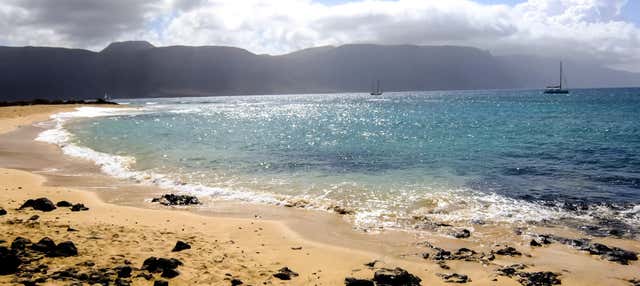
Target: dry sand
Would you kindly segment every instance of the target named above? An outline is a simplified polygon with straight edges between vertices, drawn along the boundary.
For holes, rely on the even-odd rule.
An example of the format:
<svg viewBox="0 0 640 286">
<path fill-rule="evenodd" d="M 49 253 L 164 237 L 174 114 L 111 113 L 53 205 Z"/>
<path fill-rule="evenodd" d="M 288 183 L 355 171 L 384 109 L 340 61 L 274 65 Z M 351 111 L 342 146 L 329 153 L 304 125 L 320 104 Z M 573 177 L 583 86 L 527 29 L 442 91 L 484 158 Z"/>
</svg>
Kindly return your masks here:
<svg viewBox="0 0 640 286">
<path fill-rule="evenodd" d="M 436 231 L 417 234 L 391 232 L 380 234 L 365 234 L 346 229 L 339 215 L 316 215 L 304 210 L 274 210 L 274 212 L 286 211 L 284 216 L 251 217 L 259 208 L 245 208 L 244 215 L 234 217 L 203 215 L 186 208 L 159 207 L 148 203 L 129 206 L 105 202 L 105 197 L 82 188 L 66 185 L 64 179 L 51 184 L 44 176 L 30 172 L 11 169 L 0 169 L 0 206 L 9 213 L 0 217 L 0 240 L 5 240 L 0 246 L 9 246 L 18 235 L 35 242 L 46 236 L 57 242 L 69 240 L 74 242 L 78 249 L 78 256 L 63 258 L 44 258 L 37 263 L 48 264 L 48 274 L 71 266 L 86 272 L 100 268 L 112 268 L 125 265 L 125 259 L 135 268 L 141 267 L 144 260 L 151 256 L 179 259 L 185 264 L 177 268 L 181 275 L 169 280 L 171 285 L 231 285 L 230 279 L 239 278 L 246 285 L 344 285 L 345 277 L 371 278 L 375 270 L 381 267 L 400 267 L 421 278 L 423 285 L 447 285 L 438 274 L 457 273 L 468 275 L 471 280 L 470 285 L 520 285 L 516 279 L 497 275 L 495 271 L 501 266 L 522 263 L 528 266 L 524 272 L 551 271 L 559 273 L 563 285 L 630 285 L 629 279 L 640 278 L 640 267 L 637 260 L 626 266 L 604 260 L 558 243 L 534 249 L 528 245 L 530 237 L 513 233 L 513 226 L 474 226 L 472 237 L 467 239 L 456 239 Z M 73 106 L 0 107 L 0 133 L 6 133 L 45 119 L 51 114 L 75 108 Z M 479 261 L 449 260 L 444 263 L 451 269 L 442 269 L 433 258 L 434 251 L 423 245 L 424 241 L 451 251 L 463 247 L 486 253 L 507 245 L 513 246 L 524 254 L 516 257 L 498 256 L 492 261 Z M 17 209 L 26 199 L 46 197 L 55 202 L 62 200 L 87 205 L 88 211 L 72 212 L 67 208 L 59 208 L 50 212 Z M 595 239 L 603 243 L 639 252 L 640 245 L 637 241 L 616 239 Z M 547 229 L 532 226 L 527 230 L 539 233 L 556 233 L 571 237 L 585 237 L 569 229 Z M 286 282 L 271 275 L 285 265 L 300 275 Z M 188 242 L 193 248 L 179 252 L 170 252 L 178 239 Z M 20 281 L 15 275 L 0 276 L 0 284 L 12 285 Z M 161 275 L 157 274 L 151 280 L 132 278 L 133 285 L 149 285 Z M 43 285 L 65 285 L 71 282 L 48 279 Z M 372 269 L 363 264 L 374 260 L 383 260 Z M 95 263 L 94 267 L 76 265 L 89 260 Z M 276 217 L 297 216 L 293 221 Z M 422 253 L 430 253 L 430 259 L 423 259 Z M 12 156 L 6 152 L 0 152 L 0 156 Z M 28 220 L 34 215 L 40 216 L 35 220 Z M 68 231 L 69 226 L 78 231 Z"/>
</svg>

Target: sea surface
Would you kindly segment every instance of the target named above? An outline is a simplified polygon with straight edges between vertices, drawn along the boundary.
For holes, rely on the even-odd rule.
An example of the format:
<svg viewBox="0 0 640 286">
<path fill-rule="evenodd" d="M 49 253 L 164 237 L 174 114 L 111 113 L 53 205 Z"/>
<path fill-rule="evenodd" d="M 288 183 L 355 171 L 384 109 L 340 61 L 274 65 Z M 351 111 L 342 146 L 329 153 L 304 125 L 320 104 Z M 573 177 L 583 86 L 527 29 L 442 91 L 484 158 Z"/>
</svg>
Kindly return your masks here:
<svg viewBox="0 0 640 286">
<path fill-rule="evenodd" d="M 282 206 L 296 202 L 301 206 L 322 211 L 336 205 L 354 210 L 353 223 L 361 228 L 405 227 L 413 217 L 425 217 L 439 221 L 487 223 L 518 222 L 549 222 L 566 223 L 602 235 L 635 236 L 640 224 L 640 89 L 575 89 L 568 95 L 545 95 L 536 90 L 396 92 L 377 96 L 351 93 L 339 94 L 249 96 L 118 100 L 129 107 L 113 111 L 100 108 L 83 108 L 76 112 L 56 115 L 57 127 L 44 132 L 37 139 L 59 144 L 67 154 L 93 160 L 111 175 L 199 196 L 215 206 L 215 201 L 226 200 Z"/>
</svg>

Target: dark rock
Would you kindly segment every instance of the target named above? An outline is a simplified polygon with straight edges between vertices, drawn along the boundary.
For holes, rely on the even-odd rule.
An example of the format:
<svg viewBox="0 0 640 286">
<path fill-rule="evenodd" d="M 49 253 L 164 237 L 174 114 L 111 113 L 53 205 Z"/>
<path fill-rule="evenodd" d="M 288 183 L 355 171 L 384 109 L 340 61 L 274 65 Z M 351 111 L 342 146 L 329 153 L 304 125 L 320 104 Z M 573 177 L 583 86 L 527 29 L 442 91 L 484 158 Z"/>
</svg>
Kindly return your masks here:
<svg viewBox="0 0 640 286">
<path fill-rule="evenodd" d="M 153 286 L 167 286 L 169 285 L 168 281 L 164 280 L 155 280 Z"/>
<path fill-rule="evenodd" d="M 477 253 L 473 250 L 466 248 L 463 247 L 463 248 L 458 249 L 454 254 L 454 258 L 457 259 L 470 261 L 468 260 L 476 260 L 474 257 Z"/>
<path fill-rule="evenodd" d="M 16 273 L 17 269 L 21 265 L 22 261 L 18 257 L 15 252 L 15 250 L 2 246 L 0 248 L 0 275 L 7 275 Z"/>
<path fill-rule="evenodd" d="M 391 269 L 383 268 L 376 271 L 374 275 L 373 281 L 378 285 L 393 286 L 420 286 L 421 279 L 407 272 L 406 270 L 399 268 Z"/>
<path fill-rule="evenodd" d="M 153 277 L 153 275 L 148 273 L 140 273 L 135 276 L 136 278 L 141 277 L 147 280 L 151 280 Z"/>
<path fill-rule="evenodd" d="M 39 219 L 39 215 L 34 215 L 29 218 L 30 221 L 34 221 Z"/>
<path fill-rule="evenodd" d="M 86 211 L 90 209 L 83 205 L 85 204 L 81 204 L 77 203 L 79 204 L 74 204 L 71 208 L 71 212 Z"/>
<path fill-rule="evenodd" d="M 370 280 L 353 278 L 352 277 L 349 277 L 345 278 L 345 286 L 374 286 L 374 282 Z"/>
<path fill-rule="evenodd" d="M 601 258 L 609 261 L 616 262 L 623 265 L 628 265 L 630 260 L 631 261 L 635 261 L 639 259 L 636 253 L 615 247 L 613 247 L 610 251 L 602 255 L 601 254 Z"/>
<path fill-rule="evenodd" d="M 289 280 L 293 277 L 297 277 L 298 275 L 299 274 L 286 267 L 284 267 L 280 269 L 275 273 L 272 275 L 275 277 L 282 280 Z"/>
<path fill-rule="evenodd" d="M 331 210 L 341 215 L 351 215 L 355 213 L 356 212 L 352 210 L 339 205 L 336 205 L 329 207 L 328 210 Z"/>
<path fill-rule="evenodd" d="M 456 273 L 451 273 L 453 274 L 439 274 L 439 276 L 441 276 L 446 283 L 466 283 L 471 282 L 471 278 L 470 280 L 467 275 L 460 274 Z"/>
<path fill-rule="evenodd" d="M 497 268 L 497 273 L 500 275 L 504 276 L 511 277 L 519 272 L 519 270 L 522 270 L 526 268 L 526 265 L 522 264 L 513 264 L 515 265 L 505 266 L 498 269 Z"/>
<path fill-rule="evenodd" d="M 640 286 L 640 279 L 632 279 L 628 280 L 629 283 L 633 286 Z"/>
<path fill-rule="evenodd" d="M 131 280 L 122 278 L 118 277 L 120 278 L 116 278 L 114 282 L 114 285 L 119 286 L 127 286 L 131 285 Z"/>
<path fill-rule="evenodd" d="M 470 237 L 471 233 L 470 231 L 466 229 L 462 229 L 461 231 L 455 232 L 451 234 L 456 238 L 466 238 Z"/>
<path fill-rule="evenodd" d="M 378 261 L 379 260 L 375 260 L 364 264 L 366 266 L 370 268 L 376 267 L 375 266 L 375 265 Z"/>
<path fill-rule="evenodd" d="M 190 249 L 191 247 L 190 245 L 182 241 L 177 241 L 177 242 L 173 249 L 172 248 L 172 252 L 178 252 L 183 250 Z"/>
<path fill-rule="evenodd" d="M 593 255 L 599 255 L 603 259 L 614 262 L 624 265 L 628 265 L 630 261 L 634 261 L 638 260 L 637 253 L 616 247 L 609 247 L 605 245 L 598 243 L 593 243 L 587 239 L 572 239 L 549 235 L 549 239 L 557 241 L 560 243 L 566 244 L 583 251 L 586 251 Z"/>
<path fill-rule="evenodd" d="M 530 242 L 530 246 L 535 247 L 540 247 L 543 245 L 541 244 L 534 239 L 533 238 Z"/>
<path fill-rule="evenodd" d="M 16 237 L 18 238 L 15 238 L 11 245 L 11 249 L 15 251 L 18 250 L 23 250 L 27 247 L 26 246 L 31 244 L 31 241 L 28 239 L 20 237 Z"/>
<path fill-rule="evenodd" d="M 163 205 L 171 206 L 176 205 L 195 205 L 200 204 L 200 203 L 197 197 L 188 195 L 163 194 L 161 197 L 152 199 L 152 202 L 157 202 Z"/>
<path fill-rule="evenodd" d="M 60 201 L 56 203 L 56 206 L 59 207 L 70 207 L 73 205 L 70 202 L 66 201 L 62 200 L 64 201 Z"/>
<path fill-rule="evenodd" d="M 561 280 L 557 278 L 560 276 L 556 273 L 550 272 L 521 272 L 517 275 L 521 277 L 517 281 L 526 286 L 538 286 L 557 285 L 561 284 Z"/>
<path fill-rule="evenodd" d="M 19 209 L 30 208 L 28 207 L 35 209 L 33 210 L 38 210 L 46 212 L 52 211 L 56 209 L 55 205 L 49 199 L 45 198 L 39 198 L 37 199 L 30 199 L 25 202 Z"/>
<path fill-rule="evenodd" d="M 304 208 L 310 203 L 306 200 L 302 199 L 298 200 L 293 200 L 287 201 L 284 205 L 285 207 L 289 207 L 294 208 L 292 207 L 299 208 Z"/>
<path fill-rule="evenodd" d="M 447 262 L 440 260 L 442 261 L 438 261 L 437 263 L 440 268 L 447 270 L 451 269 L 450 268 L 446 263 Z"/>
<path fill-rule="evenodd" d="M 73 242 L 69 241 L 64 241 L 66 242 L 62 242 L 56 246 L 54 251 L 47 254 L 47 256 L 54 257 L 64 257 L 77 256 L 78 252 L 76 247 Z"/>
<path fill-rule="evenodd" d="M 45 254 L 53 252 L 55 250 L 56 246 L 55 242 L 50 238 L 48 237 L 43 237 L 38 243 L 31 245 L 31 249 Z"/>
<path fill-rule="evenodd" d="M 90 260 L 86 260 L 88 261 L 81 262 L 75 265 L 82 266 L 91 267 L 95 266 L 95 262 L 94 262 Z"/>
<path fill-rule="evenodd" d="M 434 260 L 449 260 L 452 258 L 451 253 L 452 252 L 439 248 L 437 248 L 437 252 L 436 253 L 433 257 Z"/>
<path fill-rule="evenodd" d="M 170 279 L 178 276 L 179 274 L 180 276 L 180 272 L 174 269 L 164 269 L 161 275 L 161 277 L 165 278 L 169 278 Z"/>
<path fill-rule="evenodd" d="M 73 228 L 69 226 L 68 226 L 66 230 L 68 232 L 75 232 L 79 230 Z"/>
<path fill-rule="evenodd" d="M 154 273 L 164 272 L 164 270 L 169 269 L 175 269 L 183 263 L 178 260 L 173 258 L 167 259 L 168 258 L 163 258 L 149 257 L 144 261 L 141 269 Z"/>
<path fill-rule="evenodd" d="M 514 248 L 512 247 L 505 247 L 505 248 L 497 250 L 495 253 L 499 255 L 508 256 L 521 256 L 522 254 Z"/>
<path fill-rule="evenodd" d="M 234 278 L 235 279 L 231 279 L 230 284 L 231 282 L 231 286 L 233 286 L 242 285 L 243 283 L 240 279 Z"/>
<path fill-rule="evenodd" d="M 121 266 L 116 268 L 116 271 L 118 275 L 118 277 L 122 278 L 126 278 L 131 277 L 132 269 L 130 266 Z"/>
<path fill-rule="evenodd" d="M 4 208 L 0 208 L 0 216 L 8 214 L 7 213 L 7 212 Z"/>
<path fill-rule="evenodd" d="M 112 279 L 111 278 L 107 273 L 105 273 L 98 271 L 93 271 L 89 274 L 89 278 L 87 280 L 88 283 L 92 285 L 92 284 L 96 284 L 109 285 Z"/>
</svg>

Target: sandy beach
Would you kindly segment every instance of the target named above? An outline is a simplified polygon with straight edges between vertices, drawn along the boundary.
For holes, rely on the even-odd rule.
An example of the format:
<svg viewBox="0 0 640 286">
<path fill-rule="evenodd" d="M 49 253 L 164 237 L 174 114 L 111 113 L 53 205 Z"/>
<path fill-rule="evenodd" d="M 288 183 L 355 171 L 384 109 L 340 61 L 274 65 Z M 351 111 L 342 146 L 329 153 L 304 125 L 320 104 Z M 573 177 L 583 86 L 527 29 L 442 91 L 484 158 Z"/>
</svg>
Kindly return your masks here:
<svg viewBox="0 0 640 286">
<path fill-rule="evenodd" d="M 168 281 L 169 285 L 345 285 L 345 278 L 357 278 L 353 285 L 373 285 L 374 276 L 383 279 L 387 269 L 401 268 L 411 273 L 401 277 L 418 277 L 423 285 L 446 285 L 450 283 L 466 283 L 470 285 L 589 285 L 639 285 L 640 263 L 630 254 L 640 252 L 640 242 L 635 240 L 589 237 L 572 229 L 537 225 L 443 225 L 424 221 L 424 229 L 414 232 L 384 231 L 377 233 L 365 233 L 352 229 L 342 215 L 290 208 L 223 203 L 216 210 L 203 210 L 196 207 L 169 207 L 149 202 L 152 197 L 169 192 L 148 186 L 138 186 L 102 175 L 91 163 L 67 158 L 54 146 L 32 140 L 42 129 L 32 124 L 46 120 L 54 113 L 72 110 L 77 106 L 0 107 L 0 207 L 7 211 L 0 218 L 0 246 L 10 249 L 16 238 L 21 237 L 32 241 L 25 250 L 47 236 L 57 243 L 72 241 L 78 253 L 67 257 L 52 257 L 28 251 L 29 260 L 21 264 L 16 272 L 0 276 L 0 285 L 15 285 L 35 283 L 39 285 L 68 285 L 74 282 L 105 281 L 121 285 L 150 285 L 157 281 Z M 83 204 L 88 210 L 72 212 L 68 206 L 45 212 L 29 208 L 19 209 L 26 200 L 46 197 L 54 204 L 60 201 Z M 180 273 L 171 279 L 142 265 L 149 257 L 178 259 L 182 264 L 173 269 Z M 50 169 L 75 170 L 82 170 L 78 176 L 63 176 Z M 191 248 L 178 251 L 172 251 L 178 240 L 187 243 Z M 288 275 L 291 280 L 282 280 L 283 266 L 297 273 Z M 583 247 L 576 246 L 576 240 L 585 238 L 589 239 Z M 118 275 L 124 269 L 132 273 Z"/>
</svg>

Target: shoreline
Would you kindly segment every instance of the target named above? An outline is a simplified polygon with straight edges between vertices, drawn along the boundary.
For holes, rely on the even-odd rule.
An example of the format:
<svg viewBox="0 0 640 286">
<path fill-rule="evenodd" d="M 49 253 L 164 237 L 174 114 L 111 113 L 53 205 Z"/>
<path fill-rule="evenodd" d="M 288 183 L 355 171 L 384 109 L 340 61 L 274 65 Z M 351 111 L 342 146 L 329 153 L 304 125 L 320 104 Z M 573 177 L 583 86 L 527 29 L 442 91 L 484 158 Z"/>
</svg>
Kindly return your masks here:
<svg viewBox="0 0 640 286">
<path fill-rule="evenodd" d="M 190 239 L 204 250 L 211 239 L 222 236 L 242 237 L 247 243 L 237 257 L 250 260 L 260 271 L 248 271 L 242 259 L 225 266 L 241 274 L 234 274 L 246 284 L 283 283 L 267 274 L 278 269 L 269 265 L 269 261 L 278 261 L 302 275 L 290 281 L 289 285 L 343 285 L 345 277 L 371 278 L 374 271 L 363 264 L 380 258 L 385 262 L 374 267 L 401 267 L 421 278 L 424 285 L 446 285 L 440 274 L 461 273 L 471 278 L 470 285 L 520 285 L 515 278 L 495 274 L 499 267 L 519 263 L 529 265 L 525 271 L 551 271 L 559 273 L 563 285 L 585 285 L 589 284 L 626 285 L 640 269 L 637 261 L 625 266 L 601 259 L 558 243 L 536 249 L 527 245 L 530 236 L 513 233 L 513 226 L 495 227 L 473 226 L 471 239 L 456 239 L 433 230 L 418 235 L 385 231 L 379 235 L 354 232 L 340 216 L 333 214 L 319 214 L 306 210 L 224 203 L 218 211 L 169 209 L 148 203 L 130 203 L 132 194 L 148 198 L 149 194 L 168 193 L 153 187 L 137 186 L 99 174 L 99 169 L 91 164 L 64 157 L 56 146 L 39 143 L 39 151 L 27 151 L 26 155 L 1 153 L 0 167 L 19 167 L 21 162 L 11 163 L 11 156 L 17 161 L 27 159 L 30 152 L 50 155 L 56 153 L 59 158 L 34 160 L 30 172 L 1 169 L 3 186 L 6 191 L 2 195 L 4 201 L 14 200 L 7 205 L 1 205 L 10 212 L 1 218 L 5 223 L 23 200 L 40 196 L 84 202 L 91 209 L 79 218 L 66 214 L 62 219 L 75 224 L 80 231 L 101 232 L 118 236 L 119 247 L 130 252 L 124 256 L 135 255 L 138 260 L 131 259 L 135 267 L 141 265 L 141 260 L 156 252 L 167 255 L 174 241 L 153 241 L 157 246 L 150 251 L 137 253 L 131 249 L 135 244 L 131 234 L 146 230 L 171 233 L 172 239 Z M 446 249 L 453 250 L 465 247 L 475 251 L 488 253 L 498 248 L 495 244 L 510 244 L 525 255 L 500 257 L 486 264 L 476 260 L 446 259 L 445 264 L 451 269 L 444 269 L 439 261 L 423 257 L 423 253 L 434 253 L 424 242 Z M 36 130 L 31 125 L 63 109 L 40 111 L 18 118 L 0 119 L 0 134 L 5 138 L 13 136 L 16 144 L 26 144 Z M 228 285 L 230 281 L 218 276 L 200 273 L 190 267 L 202 261 L 207 261 L 221 253 L 209 248 L 209 253 L 190 254 L 183 260 L 186 271 L 169 283 L 187 285 L 205 276 L 209 278 L 197 282 L 215 285 Z M 30 229 L 22 230 L 22 226 L 1 224 L 11 234 L 27 233 L 36 242 L 43 235 L 56 236 L 78 240 L 80 235 L 65 233 L 48 234 L 48 229 Z M 73 177 L 56 176 L 42 169 L 51 168 L 52 164 L 73 169 L 89 168 L 93 182 L 87 181 L 87 176 Z M 636 241 L 607 238 L 594 238 L 595 241 L 639 252 L 640 244 Z M 21 211 L 17 213 L 23 220 L 33 214 L 39 214 L 41 224 L 52 225 L 61 219 L 30 211 Z M 533 226 L 536 233 L 551 232 L 577 238 L 578 233 L 569 229 L 549 229 Z M 131 229 L 127 239 L 118 234 L 121 227 Z M 105 185 L 117 191 L 103 192 L 94 188 Z M 88 239 L 78 244 L 79 253 L 84 245 L 97 244 Z M 263 244 L 274 245 L 273 249 L 265 252 Z M 170 221 L 180 221 L 185 227 L 174 225 Z M 29 193 L 19 191 L 18 187 L 29 188 Z M 136 217 L 136 222 L 129 221 L 126 217 Z M 134 280 L 132 284 L 150 282 Z M 256 210 L 261 212 L 259 217 L 254 217 Z M 2 238 L 10 243 L 13 237 Z M 0 276 L 0 282 L 5 282 L 5 276 Z M 70 110 L 76 107 L 60 107 Z M 300 246 L 302 250 L 291 250 Z"/>
</svg>

